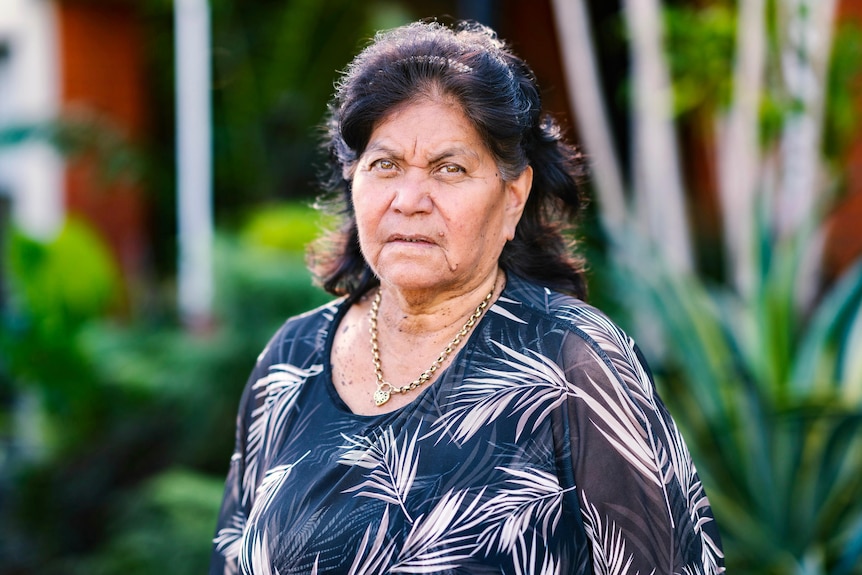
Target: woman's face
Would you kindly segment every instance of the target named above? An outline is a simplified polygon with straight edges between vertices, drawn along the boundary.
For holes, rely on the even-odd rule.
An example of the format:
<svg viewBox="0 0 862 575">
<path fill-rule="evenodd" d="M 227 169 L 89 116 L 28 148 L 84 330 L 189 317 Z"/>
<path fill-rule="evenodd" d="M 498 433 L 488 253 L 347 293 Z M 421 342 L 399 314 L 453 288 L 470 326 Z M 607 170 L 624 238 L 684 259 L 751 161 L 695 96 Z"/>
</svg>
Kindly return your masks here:
<svg viewBox="0 0 862 575">
<path fill-rule="evenodd" d="M 422 99 L 395 108 L 373 130 L 367 148 L 358 160 L 353 176 L 352 192 L 361 249 L 366 260 L 383 282 L 405 290 L 465 291 L 478 285 L 496 270 L 498 258 L 506 241 L 512 238 L 529 192 L 532 176 L 531 168 L 527 168 L 515 182 L 503 182 L 492 155 L 457 103 L 447 100 Z"/>
</svg>

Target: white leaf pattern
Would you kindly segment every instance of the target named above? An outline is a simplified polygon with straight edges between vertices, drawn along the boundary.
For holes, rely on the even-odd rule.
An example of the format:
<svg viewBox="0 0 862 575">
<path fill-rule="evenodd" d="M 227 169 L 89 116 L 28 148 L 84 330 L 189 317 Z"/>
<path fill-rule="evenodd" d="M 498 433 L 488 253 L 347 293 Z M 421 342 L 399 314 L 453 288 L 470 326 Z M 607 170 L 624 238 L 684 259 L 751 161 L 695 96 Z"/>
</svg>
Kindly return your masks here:
<svg viewBox="0 0 862 575">
<path fill-rule="evenodd" d="M 385 545 L 385 538 L 389 524 L 389 510 L 387 506 L 384 511 L 374 539 L 368 548 L 372 526 L 368 526 L 360 543 L 358 552 L 348 571 L 348 575 L 377 575 L 383 572 L 384 566 L 390 562 L 395 546 L 394 542 Z"/>
<path fill-rule="evenodd" d="M 397 443 L 391 426 L 375 441 L 363 437 L 353 438 L 343 436 L 352 448 L 341 456 L 339 463 L 371 469 L 371 473 L 365 481 L 344 491 L 347 492 L 360 492 L 356 495 L 375 498 L 400 506 L 407 520 L 412 524 L 413 520 L 404 503 L 412 487 L 416 475 L 419 454 L 416 447 L 418 434 L 406 439 L 400 449 Z"/>
<path fill-rule="evenodd" d="M 320 364 L 312 366 L 308 369 L 302 369 L 289 364 L 277 364 L 269 367 L 269 373 L 255 382 L 252 387 L 256 399 L 264 399 L 261 405 L 252 412 L 252 420 L 249 425 L 247 436 L 247 450 L 243 480 L 244 489 L 242 499 L 243 504 L 248 502 L 255 489 L 257 475 L 261 465 L 265 466 L 272 456 L 271 451 L 277 443 L 271 439 L 281 435 L 285 417 L 294 403 L 297 394 L 305 380 L 322 372 L 323 368 Z"/>
<path fill-rule="evenodd" d="M 266 532 L 262 530 L 255 530 L 249 539 L 246 540 L 247 551 L 241 555 L 241 569 L 244 574 L 265 575 L 278 575 L 278 570 L 273 568 L 272 563 L 270 559 Z"/>
<path fill-rule="evenodd" d="M 660 430 L 666 441 L 660 441 L 650 435 L 650 445 L 657 454 L 670 456 L 665 465 L 658 466 L 664 469 L 662 476 L 663 483 L 667 484 L 675 478 L 679 481 L 682 491 L 688 498 L 689 515 L 693 526 L 701 539 L 703 548 L 702 557 L 703 565 L 708 567 L 708 572 L 720 572 L 718 561 L 723 555 L 718 544 L 703 528 L 705 524 L 713 522 L 711 514 L 704 514 L 709 508 L 709 503 L 696 472 L 695 466 L 681 434 L 673 421 L 662 417 L 656 417 L 657 425 L 648 425 L 649 434 Z M 634 350 L 634 342 L 604 315 L 584 306 L 562 308 L 559 315 L 572 321 L 595 341 L 608 356 L 629 391 L 640 392 L 637 398 L 655 414 L 662 412 L 657 403 L 654 385 Z M 668 495 L 665 490 L 666 501 L 669 507 Z"/>
<path fill-rule="evenodd" d="M 242 543 L 242 538 L 246 525 L 246 520 L 244 514 L 240 512 L 236 512 L 231 518 L 227 525 L 219 529 L 214 541 L 216 549 L 226 557 L 232 559 L 238 557 Z"/>
<path fill-rule="evenodd" d="M 538 536 L 534 535 L 531 540 L 531 545 L 528 551 L 525 544 L 516 548 L 513 554 L 515 571 L 515 575 L 557 575 L 561 574 L 559 561 L 550 551 L 546 546 L 537 544 Z M 543 558 L 541 566 L 536 571 L 537 559 L 539 553 L 543 553 Z"/>
<path fill-rule="evenodd" d="M 510 275 L 504 294 L 491 308 L 453 364 L 426 394 L 396 413 L 357 417 L 335 402 L 324 370 L 335 321 L 344 314 L 343 302 L 291 320 L 269 347 L 247 389 L 234 473 L 230 477 L 214 547 L 227 560 L 215 563 L 211 574 L 275 575 L 277 568 L 354 574 L 484 572 L 489 568 L 525 575 L 590 572 L 609 575 L 659 572 L 712 575 L 723 572 L 722 554 L 709 503 L 683 440 L 658 397 L 633 341 L 598 311 L 572 299 Z M 305 453 L 301 474 L 292 472 L 298 461 L 283 466 L 285 455 Z M 283 357 L 298 358 L 307 369 L 281 362 Z"/>
<path fill-rule="evenodd" d="M 270 469 L 257 489 L 255 504 L 247 522 L 240 553 L 241 566 L 244 573 L 258 575 L 277 575 L 277 570 L 272 570 L 269 555 L 266 532 L 262 525 L 258 525 L 261 514 L 270 507 L 274 498 L 296 465 L 311 453 L 307 452 L 293 463 L 279 466 Z"/>
<path fill-rule="evenodd" d="M 491 423 L 511 406 L 511 411 L 520 415 L 517 430 L 523 430 L 529 418 L 538 411 L 540 420 L 569 397 L 576 397 L 584 401 L 598 418 L 592 421 L 612 445 L 650 481 L 661 485 L 652 447 L 646 440 L 641 412 L 619 386 L 613 387 L 617 397 L 611 397 L 598 382 L 587 376 L 595 391 L 586 391 L 568 382 L 559 366 L 548 358 L 533 351 L 535 359 L 497 342 L 492 342 L 512 359 L 499 359 L 500 363 L 512 369 L 507 371 L 482 369 L 495 378 L 471 378 L 456 388 L 448 409 L 435 423 L 429 436 L 436 433 L 449 434 L 455 441 L 466 441 L 482 427 Z M 600 358 L 594 358 L 611 382 L 617 379 Z"/>
<path fill-rule="evenodd" d="M 496 468 L 510 476 L 506 481 L 516 487 L 503 489 L 483 505 L 483 510 L 497 521 L 484 529 L 479 539 L 480 546 L 487 549 L 494 547 L 499 551 L 513 552 L 525 542 L 525 532 L 535 528 L 544 540 L 549 541 L 559 522 L 562 512 L 562 500 L 564 493 L 574 488 L 566 490 L 561 487 L 556 476 L 548 472 L 536 469 L 526 469 Z"/>
<path fill-rule="evenodd" d="M 626 549 L 626 540 L 622 532 L 614 522 L 604 523 L 596 507 L 589 502 L 586 494 L 582 490 L 582 515 L 584 519 L 584 526 L 592 545 L 593 555 L 593 566 L 595 575 L 624 575 L 628 573 L 632 564 L 633 557 Z"/>
<path fill-rule="evenodd" d="M 461 510 L 462 504 L 469 492 L 465 490 L 456 492 L 448 492 L 440 499 L 428 515 L 418 517 L 414 523 L 404 542 L 396 563 L 389 571 L 395 573 L 433 573 L 458 568 L 459 562 L 472 556 L 476 549 L 476 534 L 472 531 L 486 519 L 479 504 L 483 493 L 478 494 L 465 509 Z"/>
<path fill-rule="evenodd" d="M 569 385 L 558 365 L 533 351 L 536 359 L 520 353 L 502 344 L 491 341 L 513 360 L 499 359 L 500 363 L 512 369 L 505 370 L 481 369 L 482 372 L 493 377 L 481 378 L 473 377 L 456 387 L 447 409 L 435 423 L 428 435 L 450 436 L 454 442 L 468 441 L 484 426 L 494 421 L 512 405 L 512 411 L 520 413 L 516 436 L 520 437 L 531 416 L 540 411 L 539 420 L 565 400 Z"/>
</svg>

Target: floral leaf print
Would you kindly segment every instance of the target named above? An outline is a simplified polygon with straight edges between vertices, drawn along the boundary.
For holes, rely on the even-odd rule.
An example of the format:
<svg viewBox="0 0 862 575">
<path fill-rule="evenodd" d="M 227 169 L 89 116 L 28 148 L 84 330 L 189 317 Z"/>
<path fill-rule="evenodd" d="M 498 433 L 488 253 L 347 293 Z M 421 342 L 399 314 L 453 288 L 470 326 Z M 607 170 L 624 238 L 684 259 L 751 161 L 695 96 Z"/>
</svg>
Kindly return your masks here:
<svg viewBox="0 0 862 575">
<path fill-rule="evenodd" d="M 499 304 L 519 304 L 514 300 L 510 299 L 505 296 L 505 294 L 501 294 L 497 302 L 488 309 L 488 314 L 495 313 L 503 317 L 508 321 L 520 324 L 527 324 L 526 321 L 508 310 L 505 306 Z"/>
<path fill-rule="evenodd" d="M 606 375 L 610 381 L 618 380 L 623 384 L 618 392 L 619 397 L 624 389 L 627 401 L 635 409 L 634 399 L 641 404 L 643 409 L 656 415 L 654 423 L 642 426 L 648 438 L 646 442 L 654 453 L 663 457 L 669 455 L 669 459 L 663 459 L 663 466 L 657 463 L 653 465 L 665 484 L 690 463 L 690 456 L 680 434 L 673 423 L 661 416 L 662 411 L 658 405 L 654 386 L 636 353 L 634 341 L 614 324 L 604 315 L 589 307 L 565 307 L 560 310 L 559 316 L 573 322 L 577 327 L 595 341 L 606 356 L 612 367 L 612 372 L 603 358 L 596 356 L 596 360 L 601 363 Z M 654 437 L 655 429 L 660 429 L 670 450 L 665 450 L 663 443 Z M 638 418 L 643 421 L 647 418 L 641 414 Z M 684 489 L 689 485 L 684 483 Z"/>
<path fill-rule="evenodd" d="M 277 466 L 267 471 L 264 479 L 258 487 L 256 492 L 257 500 L 248 521 L 249 524 L 254 524 L 262 511 L 268 507 L 295 466 L 312 452 L 308 451 L 293 463 Z"/>
<path fill-rule="evenodd" d="M 689 457 L 677 472 L 683 493 L 687 496 L 687 507 L 691 523 L 695 532 L 700 538 L 702 546 L 702 564 L 708 573 L 720 573 L 719 562 L 724 556 L 719 544 L 704 527 L 714 522 L 710 509 L 710 504 L 703 486 L 697 474 L 694 463 Z M 677 434 L 678 439 L 682 445 L 676 448 L 688 451 L 682 440 L 681 435 Z"/>
<path fill-rule="evenodd" d="M 471 377 L 458 387 L 449 404 L 450 409 L 437 420 L 428 435 L 441 434 L 451 436 L 455 442 L 469 441 L 482 427 L 508 411 L 510 404 L 514 413 L 521 412 L 516 431 L 516 438 L 520 436 L 535 413 L 540 412 L 533 429 L 554 409 L 565 400 L 569 385 L 560 367 L 550 359 L 530 350 L 535 359 L 497 342 L 491 341 L 510 358 L 498 360 L 509 370 L 484 368 L 481 372 L 491 377 Z"/>
<path fill-rule="evenodd" d="M 571 322 L 597 344 L 608 355 L 610 360 L 622 379 L 631 384 L 632 390 L 638 392 L 640 397 L 650 405 L 654 406 L 653 396 L 654 389 L 639 359 L 634 351 L 634 341 L 622 331 L 603 314 L 589 307 L 567 307 L 559 309 L 558 317 Z"/>
<path fill-rule="evenodd" d="M 286 417 L 294 403 L 298 392 L 305 380 L 322 372 L 322 365 L 314 365 L 307 369 L 302 369 L 289 364 L 277 364 L 269 367 L 269 374 L 257 380 L 251 388 L 256 392 L 255 398 L 264 402 L 252 412 L 252 420 L 248 428 L 246 464 L 243 480 L 243 490 L 242 503 L 246 505 L 255 489 L 257 475 L 263 461 L 269 460 L 277 444 L 272 438 L 281 436 Z"/>
<path fill-rule="evenodd" d="M 525 542 L 514 549 L 513 555 L 515 575 L 559 575 L 561 567 L 557 558 L 545 545 L 538 545 L 537 542 L 538 537 L 535 533 L 531 540 L 531 545 L 528 552 Z M 536 569 L 538 552 L 544 552 L 542 564 L 537 571 Z"/>
<path fill-rule="evenodd" d="M 476 549 L 476 536 L 473 529 L 487 519 L 479 503 L 482 499 L 484 490 L 479 493 L 464 510 L 460 509 L 469 490 L 447 492 L 435 505 L 429 513 L 418 517 L 404 541 L 396 563 L 389 570 L 393 573 L 434 573 L 458 568 L 461 561 L 472 556 Z"/>
<path fill-rule="evenodd" d="M 703 527 L 713 521 L 708 500 L 682 436 L 675 424 L 658 403 L 654 386 L 637 354 L 633 340 L 603 315 L 587 307 L 562 309 L 560 317 L 569 318 L 580 329 L 596 341 L 600 347 L 604 351 L 627 391 L 643 405 L 648 413 L 654 414 L 651 425 L 647 425 L 648 441 L 654 451 L 662 482 L 666 485 L 676 478 L 687 501 L 689 517 L 695 531 L 701 539 L 704 566 L 715 571 L 719 570 L 719 560 L 724 557 L 719 545 Z M 670 509 L 667 490 L 665 490 L 666 503 Z M 663 442 L 656 435 L 663 437 Z"/>
<path fill-rule="evenodd" d="M 623 457 L 648 480 L 660 487 L 664 485 L 660 477 L 659 466 L 652 451 L 652 447 L 648 442 L 631 406 L 625 403 L 610 403 L 605 406 L 594 397 L 586 393 L 576 392 L 577 396 L 584 400 L 598 417 L 592 421 L 595 426 L 617 452 Z M 602 399 L 610 400 L 610 396 L 588 375 L 588 379 L 595 388 Z M 621 392 L 617 391 L 618 398 Z"/>
<path fill-rule="evenodd" d="M 437 390 L 393 416 L 357 417 L 346 412 L 329 385 L 316 385 L 323 373 L 309 380 L 267 362 L 288 362 L 302 368 L 325 363 L 336 318 L 316 313 L 289 325 L 255 371 L 241 402 L 239 444 L 220 515 L 212 575 L 249 572 L 268 557 L 270 564 L 261 568 L 264 574 L 340 572 L 364 575 L 427 573 L 593 573 L 594 557 L 600 557 L 596 573 L 711 575 L 722 572 L 720 541 L 698 476 L 651 381 L 639 350 L 625 334 L 602 325 L 602 316 L 581 312 L 578 301 L 530 284 L 512 275 L 504 315 L 491 309 L 466 355 L 440 380 Z M 245 471 L 250 458 L 257 467 L 247 504 L 242 505 Z M 265 470 L 294 460 L 311 450 L 282 483 L 286 468 Z M 253 424 L 263 443 L 257 448 L 249 426 Z M 240 533 L 239 557 L 226 560 L 225 551 L 235 552 Z M 267 455 L 267 442 L 274 442 L 277 454 Z"/>
<path fill-rule="evenodd" d="M 349 443 L 345 448 L 354 447 L 341 456 L 339 463 L 353 465 L 372 470 L 365 481 L 344 491 L 346 493 L 358 491 L 357 495 L 375 498 L 400 507 L 408 521 L 412 524 L 413 520 L 404 503 L 413 485 L 416 476 L 419 456 L 417 449 L 418 431 L 411 437 L 405 437 L 403 444 L 399 447 L 390 426 L 375 442 L 365 437 L 352 438 L 342 435 Z"/>
<path fill-rule="evenodd" d="M 367 528 L 359 545 L 359 549 L 347 575 L 376 575 L 383 572 L 383 567 L 389 563 L 394 552 L 395 541 L 385 545 L 385 537 L 388 531 L 389 519 L 389 510 L 388 505 L 385 509 L 374 539 L 371 543 L 371 547 L 367 548 L 370 539 L 371 525 Z"/>
<path fill-rule="evenodd" d="M 719 541 L 715 540 L 708 531 L 704 529 L 705 525 L 714 521 L 710 515 L 706 516 L 701 516 L 700 512 L 704 503 L 708 506 L 707 496 L 700 487 L 700 494 L 697 499 L 698 520 L 694 525 L 695 532 L 700 536 L 702 546 L 700 564 L 693 563 L 691 567 L 686 567 L 686 569 L 690 569 L 692 573 L 699 572 L 712 574 L 715 573 L 724 573 L 725 569 L 722 564 L 724 557 Z"/>
<path fill-rule="evenodd" d="M 675 433 L 671 434 L 669 439 L 673 441 L 670 451 L 680 457 L 685 453 L 685 458 L 681 460 L 678 467 L 673 465 L 683 493 L 687 496 L 687 507 L 691 523 L 695 532 L 700 538 L 702 546 L 702 561 L 707 573 L 720 572 L 719 562 L 724 556 L 719 544 L 704 527 L 714 522 L 706 492 L 697 474 L 695 465 L 688 454 L 687 448 L 680 433 L 674 428 Z"/>
<path fill-rule="evenodd" d="M 250 548 L 241 556 L 241 573 L 252 573 L 256 575 L 277 575 L 278 571 L 272 568 L 266 537 L 266 532 L 262 530 L 255 530 L 250 537 L 250 543 L 247 539 L 245 545 Z"/>
<path fill-rule="evenodd" d="M 572 315 L 578 319 L 577 326 L 597 342 L 600 347 L 607 355 L 613 367 L 628 390 L 651 411 L 660 414 L 661 410 L 658 405 L 654 385 L 636 354 L 634 341 L 626 335 L 605 316 L 588 308 L 582 308 Z M 687 448 L 673 422 L 658 416 L 657 421 L 668 443 L 672 448 L 669 453 L 674 471 L 683 472 L 690 458 Z"/>
<path fill-rule="evenodd" d="M 603 524 L 602 518 L 595 506 L 588 501 L 586 494 L 582 490 L 582 503 L 581 507 L 584 527 L 591 544 L 595 575 L 623 575 L 629 572 L 633 559 L 633 555 L 627 553 L 625 543 L 621 529 L 617 528 L 615 522 Z"/>
<path fill-rule="evenodd" d="M 227 525 L 219 530 L 214 540 L 216 550 L 224 555 L 227 559 L 235 559 L 239 555 L 242 544 L 242 538 L 246 525 L 246 521 L 244 513 L 237 511 L 230 519 Z"/>
<path fill-rule="evenodd" d="M 614 324 L 604 315 L 588 307 L 567 307 L 560 310 L 560 317 L 568 319 L 597 343 L 606 356 L 618 378 L 629 395 L 643 405 L 647 411 L 656 414 L 654 424 L 645 426 L 650 436 L 648 442 L 656 452 L 662 451 L 662 442 L 656 439 L 652 435 L 656 429 L 660 429 L 670 449 L 661 455 L 669 455 L 669 465 L 662 466 L 664 480 L 668 482 L 673 474 L 686 473 L 685 468 L 690 466 L 690 456 L 682 438 L 672 421 L 661 416 L 662 410 L 658 404 L 654 386 L 635 350 L 635 342 Z M 690 484 L 691 474 L 687 474 L 681 480 L 685 490 Z M 608 377 L 613 377 L 612 373 L 606 369 Z"/>
<path fill-rule="evenodd" d="M 511 553 L 525 544 L 524 534 L 529 530 L 541 527 L 540 535 L 544 540 L 548 541 L 558 525 L 562 512 L 562 499 L 564 494 L 574 488 L 563 489 L 555 475 L 539 469 L 516 469 L 497 467 L 496 469 L 511 476 L 505 480 L 515 487 L 502 489 L 482 506 L 482 510 L 495 521 L 482 532 L 479 538 L 479 546 L 489 550 L 496 545 L 497 550 Z"/>
<path fill-rule="evenodd" d="M 450 434 L 456 441 L 469 439 L 483 426 L 491 422 L 502 413 L 519 414 L 516 436 L 525 429 L 530 418 L 538 414 L 533 426 L 533 430 L 544 417 L 568 398 L 582 400 L 593 415 L 590 419 L 593 425 L 616 451 L 647 481 L 656 485 L 662 493 L 669 511 L 667 484 L 676 473 L 671 460 L 689 461 L 677 452 L 669 459 L 664 444 L 653 437 L 642 406 L 635 402 L 625 385 L 618 384 L 619 377 L 593 347 L 586 349 L 593 357 L 591 363 L 603 373 L 599 381 L 586 371 L 582 374 L 588 387 L 580 387 L 568 382 L 560 367 L 546 357 L 534 352 L 531 357 L 494 341 L 507 357 L 498 360 L 509 370 L 484 368 L 482 372 L 493 377 L 468 379 L 455 392 L 451 404 L 452 408 L 438 419 L 429 434 L 444 432 Z M 671 443 L 672 446 L 683 445 L 680 438 L 678 443 Z"/>
<path fill-rule="evenodd" d="M 520 414 L 516 432 L 516 440 L 531 418 L 538 412 L 533 428 L 554 409 L 569 397 L 575 397 L 584 401 L 597 417 L 592 421 L 607 440 L 649 480 L 660 485 L 658 466 L 653 455 L 653 447 L 645 436 L 642 413 L 620 386 L 614 386 L 615 397 L 610 396 L 589 374 L 584 374 L 595 390 L 588 392 L 568 382 L 560 367 L 548 358 L 532 351 L 535 359 L 497 342 L 493 342 L 511 359 L 499 359 L 509 370 L 482 369 L 483 373 L 494 376 L 489 378 L 470 378 L 454 392 L 451 408 L 436 421 L 429 435 L 436 433 L 448 433 L 457 441 L 463 441 L 472 437 L 478 430 L 509 410 Z M 608 381 L 617 381 L 616 376 L 599 356 L 595 356 L 595 364 L 601 367 Z M 596 354 L 591 348 L 589 353 Z"/>
<path fill-rule="evenodd" d="M 253 573 L 257 575 L 271 574 L 268 547 L 266 543 L 266 530 L 258 525 L 258 519 L 268 508 L 272 503 L 276 495 L 296 465 L 309 455 L 309 450 L 297 460 L 291 464 L 281 465 L 268 470 L 256 493 L 257 500 L 249 517 L 247 524 L 248 528 L 245 533 L 240 555 L 243 573 Z"/>
</svg>

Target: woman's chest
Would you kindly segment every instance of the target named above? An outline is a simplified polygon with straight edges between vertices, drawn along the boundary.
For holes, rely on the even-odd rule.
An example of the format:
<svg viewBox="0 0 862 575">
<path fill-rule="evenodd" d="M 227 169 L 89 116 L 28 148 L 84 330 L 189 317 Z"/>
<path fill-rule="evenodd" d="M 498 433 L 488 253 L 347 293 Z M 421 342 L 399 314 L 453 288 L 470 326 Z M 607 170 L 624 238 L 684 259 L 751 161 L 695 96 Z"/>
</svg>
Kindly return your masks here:
<svg viewBox="0 0 862 575">
<path fill-rule="evenodd" d="M 334 572 L 346 572 L 351 560 L 377 553 L 377 560 L 400 569 L 420 569 L 445 556 L 454 565 L 472 564 L 474 569 L 508 547 L 502 543 L 514 524 L 534 538 L 541 525 L 555 525 L 541 534 L 542 543 L 556 549 L 562 519 L 569 516 L 565 502 L 572 488 L 560 485 L 555 472 L 555 459 L 541 431 L 516 443 L 506 426 L 485 425 L 467 441 L 454 441 L 443 428 L 435 427 L 436 417 L 397 417 L 375 426 L 338 422 L 333 414 L 319 407 L 316 418 L 296 418 L 289 430 L 290 440 L 283 442 L 266 469 L 257 488 L 246 534 L 243 554 L 266 548 L 271 564 L 279 566 L 279 573 L 310 572 L 313 564 L 329 566 Z"/>
</svg>

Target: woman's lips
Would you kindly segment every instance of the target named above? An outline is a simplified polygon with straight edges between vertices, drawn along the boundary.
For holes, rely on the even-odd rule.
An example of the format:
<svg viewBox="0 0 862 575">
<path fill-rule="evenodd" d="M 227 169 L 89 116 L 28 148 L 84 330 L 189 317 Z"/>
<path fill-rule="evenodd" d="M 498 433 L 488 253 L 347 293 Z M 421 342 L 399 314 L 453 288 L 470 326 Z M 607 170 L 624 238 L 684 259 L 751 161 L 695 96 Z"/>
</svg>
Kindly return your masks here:
<svg viewBox="0 0 862 575">
<path fill-rule="evenodd" d="M 397 243 L 420 244 L 435 244 L 435 242 L 429 237 L 421 235 L 408 235 L 394 234 L 387 239 L 387 243 Z"/>
</svg>

